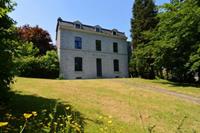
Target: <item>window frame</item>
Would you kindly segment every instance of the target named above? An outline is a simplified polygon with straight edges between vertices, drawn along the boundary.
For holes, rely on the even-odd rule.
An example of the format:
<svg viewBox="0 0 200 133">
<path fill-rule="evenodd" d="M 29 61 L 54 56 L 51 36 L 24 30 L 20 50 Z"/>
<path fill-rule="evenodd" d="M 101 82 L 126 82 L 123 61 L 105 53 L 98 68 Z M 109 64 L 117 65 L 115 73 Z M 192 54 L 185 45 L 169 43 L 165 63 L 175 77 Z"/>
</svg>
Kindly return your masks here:
<svg viewBox="0 0 200 133">
<path fill-rule="evenodd" d="M 102 44 L 101 41 L 102 40 L 97 40 L 95 41 L 96 45 L 96 51 L 102 51 L 102 45 L 100 44 Z M 98 46 L 99 44 L 99 48 Z M 98 42 L 99 42 L 99 43 L 98 44 Z"/>
<path fill-rule="evenodd" d="M 116 33 L 118 32 L 114 31 L 111 33 L 115 36 L 118 34 Z"/>
<path fill-rule="evenodd" d="M 75 28 L 77 29 L 81 29 L 81 24 L 75 24 Z"/>
<path fill-rule="evenodd" d="M 82 49 L 82 38 L 77 36 L 76 36 L 74 40 L 75 46 L 74 45 L 75 49 Z"/>
<path fill-rule="evenodd" d="M 117 42 L 113 42 L 113 51 L 114 53 L 118 53 L 118 43 Z"/>
<path fill-rule="evenodd" d="M 96 27 L 95 30 L 97 32 L 101 32 L 101 28 Z"/>
<path fill-rule="evenodd" d="M 114 59 L 113 62 L 113 66 L 114 72 L 119 72 L 119 60 L 118 59 Z"/>
<path fill-rule="evenodd" d="M 74 57 L 74 71 L 77 72 L 82 72 L 83 70 L 83 58 L 81 57 Z M 79 65 L 79 63 L 80 63 L 80 64 Z"/>
</svg>

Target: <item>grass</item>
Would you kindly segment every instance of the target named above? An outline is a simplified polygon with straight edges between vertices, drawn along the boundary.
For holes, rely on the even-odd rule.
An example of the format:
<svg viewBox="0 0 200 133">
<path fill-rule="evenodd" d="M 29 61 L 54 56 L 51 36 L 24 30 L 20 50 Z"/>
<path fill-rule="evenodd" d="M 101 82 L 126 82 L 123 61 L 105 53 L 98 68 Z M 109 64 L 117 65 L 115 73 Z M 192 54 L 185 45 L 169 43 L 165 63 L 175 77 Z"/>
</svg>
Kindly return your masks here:
<svg viewBox="0 0 200 133">
<path fill-rule="evenodd" d="M 149 80 L 136 78 L 134 79 L 128 80 L 128 81 L 133 83 L 134 82 L 141 84 L 147 84 L 153 87 L 161 88 L 169 90 L 180 93 L 189 95 L 200 98 L 200 86 L 198 85 L 193 85 L 181 83 L 170 82 L 170 81 L 160 79 L 158 80 Z"/>
<path fill-rule="evenodd" d="M 193 132 L 200 132 L 200 105 L 196 104 L 168 95 L 142 89 L 142 84 L 153 86 L 160 87 L 179 92 L 192 95 L 198 97 L 200 96 L 200 90 L 199 88 L 174 85 L 167 81 L 155 80 L 131 79 L 112 79 L 90 80 L 53 80 L 43 79 L 21 78 L 18 77 L 13 87 L 13 91 L 17 92 L 17 96 L 12 98 L 13 112 L 15 112 L 14 108 L 19 110 L 22 112 L 27 110 L 40 109 L 49 107 L 48 103 L 54 103 L 58 99 L 69 104 L 84 117 L 84 132 L 89 133 L 99 133 L 101 129 L 107 127 L 106 121 L 105 117 L 112 116 L 112 124 L 111 131 L 126 133 L 145 133 L 152 128 L 156 133 Z"/>
</svg>

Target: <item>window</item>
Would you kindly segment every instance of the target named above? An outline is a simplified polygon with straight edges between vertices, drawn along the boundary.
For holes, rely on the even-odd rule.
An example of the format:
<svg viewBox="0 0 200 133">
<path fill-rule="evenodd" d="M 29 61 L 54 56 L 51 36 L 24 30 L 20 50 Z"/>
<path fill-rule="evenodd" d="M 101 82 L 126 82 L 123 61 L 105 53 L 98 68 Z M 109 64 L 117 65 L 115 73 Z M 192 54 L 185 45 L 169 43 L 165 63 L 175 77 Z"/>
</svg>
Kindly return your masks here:
<svg viewBox="0 0 200 133">
<path fill-rule="evenodd" d="M 100 28 L 96 28 L 96 32 L 101 32 Z"/>
<path fill-rule="evenodd" d="M 82 38 L 80 37 L 75 37 L 75 48 L 78 49 L 82 49 Z"/>
<path fill-rule="evenodd" d="M 114 34 L 112 35 L 117 35 L 116 31 L 111 32 Z"/>
<path fill-rule="evenodd" d="M 101 51 L 101 40 L 96 40 L 96 51 Z"/>
<path fill-rule="evenodd" d="M 79 24 L 75 24 L 75 28 L 80 29 L 81 29 L 81 25 Z"/>
<path fill-rule="evenodd" d="M 82 58 L 80 57 L 75 57 L 75 71 L 82 71 Z"/>
<path fill-rule="evenodd" d="M 119 60 L 115 59 L 114 61 L 113 59 L 114 72 L 119 72 Z"/>
<path fill-rule="evenodd" d="M 113 45 L 113 52 L 118 53 L 118 43 L 114 42 Z"/>
</svg>

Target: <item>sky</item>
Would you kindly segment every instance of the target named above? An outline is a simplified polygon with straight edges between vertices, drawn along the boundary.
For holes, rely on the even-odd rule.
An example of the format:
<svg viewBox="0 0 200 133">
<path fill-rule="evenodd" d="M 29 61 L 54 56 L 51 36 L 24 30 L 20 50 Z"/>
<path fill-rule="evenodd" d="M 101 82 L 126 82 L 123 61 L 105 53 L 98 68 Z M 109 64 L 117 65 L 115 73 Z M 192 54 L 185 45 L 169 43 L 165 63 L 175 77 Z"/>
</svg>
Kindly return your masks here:
<svg viewBox="0 0 200 133">
<path fill-rule="evenodd" d="M 9 14 L 17 23 L 17 26 L 21 26 L 27 24 L 34 26 L 38 25 L 49 32 L 54 43 L 55 41 L 56 28 L 57 18 L 60 17 L 64 20 L 69 21 L 74 21 L 79 20 L 81 23 L 94 26 L 95 25 L 99 25 L 104 28 L 111 29 L 115 28 L 122 32 L 124 32 L 130 41 L 130 20 L 132 16 L 132 10 L 133 0 L 14 0 L 17 4 L 14 11 Z M 164 3 L 169 2 L 169 0 L 156 0 L 156 5 L 160 5 Z"/>
</svg>

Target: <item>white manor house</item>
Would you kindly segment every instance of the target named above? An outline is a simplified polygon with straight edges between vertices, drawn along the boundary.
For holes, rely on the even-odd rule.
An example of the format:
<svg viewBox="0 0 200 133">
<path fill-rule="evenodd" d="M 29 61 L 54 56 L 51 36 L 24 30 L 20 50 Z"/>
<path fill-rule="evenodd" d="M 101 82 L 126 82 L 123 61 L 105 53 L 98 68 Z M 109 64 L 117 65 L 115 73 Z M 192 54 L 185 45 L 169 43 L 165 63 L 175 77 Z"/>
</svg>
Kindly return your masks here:
<svg viewBox="0 0 200 133">
<path fill-rule="evenodd" d="M 58 18 L 56 32 L 56 41 L 59 59 L 60 65 L 60 76 L 66 79 L 81 79 L 104 78 L 109 78 L 128 77 L 128 47 L 127 38 L 123 32 L 119 32 L 118 30 L 114 29 L 111 30 L 103 28 L 99 25 L 93 26 L 83 24 L 78 21 L 72 22 L 64 21 L 60 18 Z"/>
</svg>

